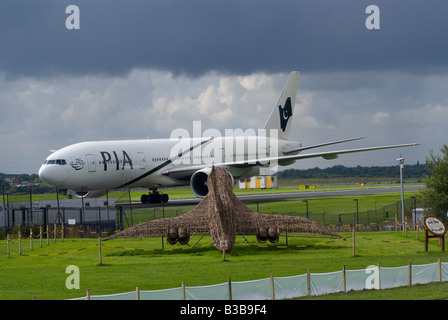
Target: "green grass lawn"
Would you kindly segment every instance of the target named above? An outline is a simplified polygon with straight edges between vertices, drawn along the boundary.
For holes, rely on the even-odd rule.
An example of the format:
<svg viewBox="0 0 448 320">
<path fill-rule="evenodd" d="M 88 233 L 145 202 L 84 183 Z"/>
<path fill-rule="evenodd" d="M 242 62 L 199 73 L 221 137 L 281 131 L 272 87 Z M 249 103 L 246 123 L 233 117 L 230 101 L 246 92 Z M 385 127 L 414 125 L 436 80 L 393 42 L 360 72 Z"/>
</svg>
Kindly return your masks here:
<svg viewBox="0 0 448 320">
<path fill-rule="evenodd" d="M 403 266 L 409 263 L 418 264 L 435 263 L 439 258 L 448 262 L 448 257 L 435 242 L 431 242 L 429 252 L 424 252 L 421 232 L 419 241 L 415 241 L 415 232 L 409 232 L 407 237 L 401 232 L 397 235 L 393 232 L 358 233 L 356 257 L 352 255 L 351 233 L 341 233 L 348 241 L 334 241 L 330 239 L 289 237 L 286 249 L 286 239 L 282 236 L 279 245 L 269 244 L 260 248 L 254 237 L 248 236 L 249 244 L 242 243 L 243 237 L 237 237 L 237 243 L 231 253 L 227 254 L 226 261 L 222 261 L 222 254 L 211 245 L 210 236 L 205 236 L 195 248 L 177 245 L 173 247 L 164 242 L 163 247 L 171 251 L 163 251 L 161 238 L 147 239 L 120 239 L 103 242 L 103 264 L 99 266 L 98 239 L 67 239 L 47 245 L 45 240 L 41 249 L 38 238 L 34 240 L 34 250 L 30 250 L 29 240 L 22 240 L 22 256 L 18 255 L 18 240 L 12 240 L 10 259 L 6 254 L 6 240 L 0 241 L 0 299 L 30 299 L 34 296 L 38 299 L 67 299 L 85 296 L 86 288 L 90 289 L 92 295 L 111 294 L 132 291 L 138 286 L 142 290 L 155 290 L 179 287 L 184 280 L 188 287 L 224 283 L 230 277 L 234 282 L 267 278 L 271 273 L 277 277 L 305 274 L 308 268 L 314 273 L 338 271 L 345 265 L 347 269 L 358 270 L 377 263 L 385 267 Z M 342 197 L 328 197 L 309 200 L 309 210 L 313 212 L 328 212 L 333 215 L 353 212 L 357 209 L 352 196 Z M 305 215 L 306 207 L 302 200 L 291 199 L 283 201 L 259 203 L 259 212 Z M 370 210 L 391 204 L 401 198 L 397 188 L 397 193 L 380 194 L 357 196 L 360 211 Z M 153 209 L 133 210 L 132 217 L 134 224 L 161 217 L 162 209 Z M 68 276 L 65 270 L 69 265 L 78 265 L 80 272 L 80 289 L 66 289 L 65 282 Z M 172 216 L 190 211 L 193 207 L 165 208 L 165 216 Z M 192 197 L 191 190 L 178 190 L 170 193 L 170 197 Z M 367 292 L 342 294 L 342 298 L 357 299 L 356 294 L 360 294 L 359 299 L 363 299 Z M 408 294 L 398 290 L 394 298 L 417 297 L 418 292 Z M 131 193 L 132 201 L 138 201 L 141 193 Z M 189 245 L 194 245 L 200 236 L 195 234 Z M 297 188 L 279 188 L 283 191 L 297 191 Z M 257 204 L 247 204 L 251 209 L 256 210 Z M 128 194 L 122 193 L 115 196 L 125 198 Z M 127 212 L 127 219 L 131 221 L 131 214 Z M 399 243 L 381 242 L 382 239 Z M 362 236 L 376 240 L 363 240 Z M 416 194 L 406 193 L 405 198 Z M 335 300 L 341 297 L 331 295 Z"/>
<path fill-rule="evenodd" d="M 403 266 L 409 263 L 418 264 L 434 263 L 440 258 L 444 261 L 448 261 L 447 254 L 441 252 L 437 242 L 431 241 L 428 253 L 424 251 L 422 240 L 415 242 L 415 233 L 408 231 L 408 237 L 394 232 L 358 233 L 356 257 L 352 255 L 352 242 L 350 238 L 344 241 L 331 241 L 333 239 L 288 237 L 288 248 L 283 248 L 287 241 L 283 237 L 278 245 L 269 244 L 265 247 L 259 247 L 254 237 L 247 237 L 250 244 L 241 244 L 243 237 L 237 237 L 238 243 L 223 262 L 222 254 L 211 245 L 209 236 L 204 237 L 195 248 L 177 245 L 172 247 L 164 243 L 165 249 L 174 249 L 169 251 L 162 251 L 162 239 L 120 239 L 102 242 L 103 264 L 99 266 L 98 239 L 68 239 L 47 245 L 45 241 L 41 249 L 38 240 L 34 240 L 34 250 L 29 249 L 29 240 L 22 240 L 22 256 L 18 255 L 18 242 L 14 240 L 11 248 L 12 256 L 8 259 L 4 245 L 0 250 L 0 299 L 30 299 L 34 296 L 38 299 L 65 299 L 85 296 L 86 288 L 90 289 L 92 295 L 109 294 L 134 291 L 137 286 L 142 290 L 154 290 L 179 287 L 184 280 L 188 287 L 224 283 L 230 276 L 233 282 L 266 278 L 271 274 L 277 277 L 305 274 L 308 267 L 312 273 L 339 271 L 344 264 L 350 270 L 364 269 L 370 265 L 379 263 L 384 267 Z M 80 271 L 80 289 L 66 289 L 65 282 L 68 276 L 65 272 L 68 265 L 77 265 Z M 196 235 L 190 242 L 192 246 L 200 237 Z M 407 297 L 399 291 L 394 298 Z M 381 240 L 398 241 L 397 243 L 381 242 Z M 340 234 L 349 238 L 351 233 Z M 375 240 L 365 240 L 362 236 Z M 410 298 L 418 294 L 410 293 Z M 351 293 L 342 296 L 348 297 Z"/>
</svg>

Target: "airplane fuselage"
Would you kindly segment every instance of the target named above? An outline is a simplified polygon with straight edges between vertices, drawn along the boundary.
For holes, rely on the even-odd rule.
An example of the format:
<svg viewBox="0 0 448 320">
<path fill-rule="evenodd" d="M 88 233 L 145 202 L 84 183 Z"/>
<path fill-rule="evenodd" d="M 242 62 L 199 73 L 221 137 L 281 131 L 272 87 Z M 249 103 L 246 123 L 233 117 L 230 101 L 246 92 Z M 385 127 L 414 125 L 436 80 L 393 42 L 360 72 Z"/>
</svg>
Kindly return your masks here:
<svg viewBox="0 0 448 320">
<path fill-rule="evenodd" d="M 72 189 L 78 191 L 84 191 L 103 189 L 132 188 L 143 188 L 156 189 L 162 187 L 169 187 L 186 185 L 190 183 L 190 175 L 172 173 L 166 174 L 173 169 L 191 168 L 195 171 L 205 166 L 229 162 L 245 161 L 249 164 L 255 164 L 250 166 L 239 165 L 229 169 L 235 177 L 242 177 L 256 170 L 257 159 L 269 157 L 275 152 L 279 153 L 286 144 L 300 145 L 301 144 L 278 140 L 273 143 L 263 137 L 218 137 L 216 138 L 184 139 L 181 144 L 178 140 L 164 139 L 129 140 L 83 142 L 68 146 L 57 151 L 50 155 L 40 169 L 39 174 L 43 180 L 61 189 Z M 258 166 L 270 165 L 270 163 L 265 163 Z"/>
</svg>

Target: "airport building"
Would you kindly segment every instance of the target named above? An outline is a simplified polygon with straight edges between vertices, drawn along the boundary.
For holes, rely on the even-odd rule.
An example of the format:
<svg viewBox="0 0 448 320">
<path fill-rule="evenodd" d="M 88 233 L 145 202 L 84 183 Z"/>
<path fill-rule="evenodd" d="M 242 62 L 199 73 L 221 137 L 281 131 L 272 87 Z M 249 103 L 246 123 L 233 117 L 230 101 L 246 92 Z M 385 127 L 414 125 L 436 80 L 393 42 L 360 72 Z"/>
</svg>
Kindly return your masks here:
<svg viewBox="0 0 448 320">
<path fill-rule="evenodd" d="M 254 176 L 252 177 L 247 179 L 241 180 L 239 180 L 239 189 L 265 189 L 276 188 L 277 186 L 277 177 L 275 176 Z"/>
<path fill-rule="evenodd" d="M 64 200 L 28 201 L 4 202 L 0 209 L 0 228 L 7 230 L 11 230 L 18 226 L 29 226 L 36 225 L 44 227 L 56 225 L 63 225 L 67 228 L 70 227 L 82 230 L 97 230 L 102 232 L 107 229 L 112 231 L 115 230 L 116 222 L 116 209 L 115 205 L 107 205 L 115 202 L 114 199 L 62 199 Z"/>
</svg>

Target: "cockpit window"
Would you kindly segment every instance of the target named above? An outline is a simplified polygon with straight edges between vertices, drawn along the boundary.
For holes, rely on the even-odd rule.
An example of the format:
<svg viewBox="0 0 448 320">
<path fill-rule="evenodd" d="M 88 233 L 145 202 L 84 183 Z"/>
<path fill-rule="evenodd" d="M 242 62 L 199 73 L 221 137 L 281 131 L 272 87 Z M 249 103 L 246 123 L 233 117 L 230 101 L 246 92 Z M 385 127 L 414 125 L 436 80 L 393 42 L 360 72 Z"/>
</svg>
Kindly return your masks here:
<svg viewBox="0 0 448 320">
<path fill-rule="evenodd" d="M 56 164 L 59 165 L 65 165 L 67 164 L 65 159 L 56 159 L 54 160 L 48 160 L 43 164 L 48 165 Z"/>
</svg>

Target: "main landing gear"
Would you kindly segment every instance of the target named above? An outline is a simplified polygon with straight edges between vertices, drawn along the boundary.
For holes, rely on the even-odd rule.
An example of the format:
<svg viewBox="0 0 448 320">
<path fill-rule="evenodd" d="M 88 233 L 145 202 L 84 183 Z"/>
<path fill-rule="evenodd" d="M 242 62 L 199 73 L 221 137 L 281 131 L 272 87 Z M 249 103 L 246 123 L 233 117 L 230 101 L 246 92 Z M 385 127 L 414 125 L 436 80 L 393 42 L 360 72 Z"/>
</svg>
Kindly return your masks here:
<svg viewBox="0 0 448 320">
<path fill-rule="evenodd" d="M 155 203 L 164 203 L 168 202 L 169 198 L 168 194 L 164 194 L 160 192 L 157 191 L 157 189 L 153 189 L 149 194 L 143 194 L 141 197 L 141 202 L 144 203 L 150 204 Z"/>
</svg>

